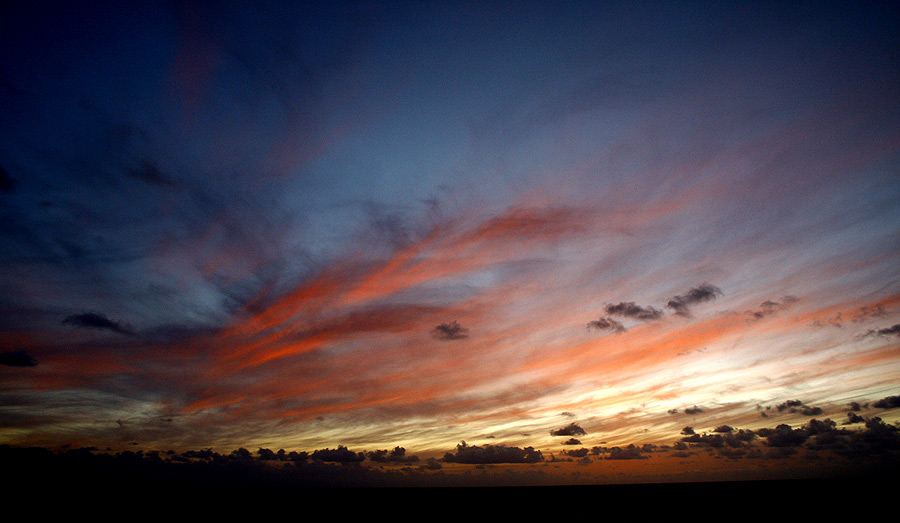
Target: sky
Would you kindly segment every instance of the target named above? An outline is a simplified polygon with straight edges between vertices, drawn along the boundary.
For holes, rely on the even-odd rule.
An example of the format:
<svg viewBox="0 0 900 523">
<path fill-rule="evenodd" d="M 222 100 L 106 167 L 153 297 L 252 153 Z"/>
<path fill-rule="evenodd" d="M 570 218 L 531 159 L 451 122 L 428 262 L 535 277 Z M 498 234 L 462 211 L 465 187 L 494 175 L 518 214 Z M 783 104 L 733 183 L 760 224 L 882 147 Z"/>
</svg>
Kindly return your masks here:
<svg viewBox="0 0 900 523">
<path fill-rule="evenodd" d="M 580 482 L 678 476 L 662 456 L 707 451 L 714 436 L 755 435 L 729 448 L 747 453 L 786 447 L 777 436 L 802 433 L 802 455 L 810 454 L 817 421 L 830 420 L 829 435 L 898 427 L 900 412 L 900 74 L 897 5 L 890 2 L 295 2 L 193 2 L 61 3 L 3 2 L 0 35 L 0 111 L 0 444 L 20 447 L 230 451 L 237 448 L 360 453 L 399 448 L 447 471 L 493 456 L 491 463 L 579 463 Z M 727 478 L 753 474 L 755 464 L 731 456 L 715 464 Z"/>
</svg>

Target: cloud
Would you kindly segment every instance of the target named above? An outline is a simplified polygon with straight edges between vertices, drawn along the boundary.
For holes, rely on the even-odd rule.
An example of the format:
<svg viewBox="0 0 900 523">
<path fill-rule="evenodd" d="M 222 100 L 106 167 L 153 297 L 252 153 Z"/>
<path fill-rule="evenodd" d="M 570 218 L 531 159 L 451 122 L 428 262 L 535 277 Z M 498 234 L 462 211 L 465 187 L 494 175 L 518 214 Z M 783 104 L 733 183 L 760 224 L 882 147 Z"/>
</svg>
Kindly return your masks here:
<svg viewBox="0 0 900 523">
<path fill-rule="evenodd" d="M 156 163 L 148 159 L 143 159 L 137 166 L 127 169 L 126 173 L 131 176 L 148 184 L 163 187 L 175 187 L 176 185 L 174 181 L 162 172 Z"/>
<path fill-rule="evenodd" d="M 252 459 L 252 455 L 249 450 L 242 447 L 237 449 L 236 449 L 229 454 L 229 457 L 233 459 L 244 460 Z"/>
<path fill-rule="evenodd" d="M 820 415 L 824 412 L 820 407 L 816 407 L 805 405 L 801 400 L 788 400 L 776 406 L 776 409 L 780 412 L 787 411 L 791 413 L 798 413 L 809 416 L 815 416 Z"/>
<path fill-rule="evenodd" d="M 443 323 L 433 328 L 431 332 L 432 336 L 436 339 L 444 341 L 450 341 L 468 338 L 468 329 L 462 327 L 456 320 L 449 323 Z"/>
<path fill-rule="evenodd" d="M 818 319 L 812 322 L 812 326 L 821 327 L 826 325 L 830 325 L 834 327 L 842 328 L 844 321 L 842 312 L 839 312 L 834 315 L 826 320 Z"/>
<path fill-rule="evenodd" d="M 725 437 L 719 434 L 695 434 L 687 435 L 680 440 L 685 443 L 690 443 L 699 446 L 715 448 L 720 448 L 725 446 Z"/>
<path fill-rule="evenodd" d="M 884 409 L 900 408 L 900 396 L 889 396 L 872 403 L 873 407 Z"/>
<path fill-rule="evenodd" d="M 367 452 L 366 455 L 368 459 L 375 462 L 386 463 L 390 462 L 399 463 L 407 463 L 418 462 L 419 460 L 418 456 L 410 456 L 406 455 L 406 449 L 398 446 L 391 451 L 385 450 L 379 450 Z"/>
<path fill-rule="evenodd" d="M 695 405 L 696 406 L 690 407 L 685 409 L 684 413 L 691 415 L 699 414 L 704 412 L 703 410 Z"/>
<path fill-rule="evenodd" d="M 591 224 L 593 218 L 590 213 L 584 209 L 565 207 L 526 207 L 512 206 L 503 213 L 487 221 L 474 231 L 471 239 L 475 241 L 554 240 L 575 234 L 583 230 Z"/>
<path fill-rule="evenodd" d="M 533 463 L 542 462 L 544 458 L 541 452 L 530 447 L 520 448 L 514 447 L 486 445 L 482 447 L 467 445 L 465 441 L 456 446 L 456 454 L 449 452 L 444 455 L 443 460 L 450 463 L 477 464 L 520 463 Z"/>
<path fill-rule="evenodd" d="M 118 491 L 122 487 L 121 478 L 132 478 L 135 486 L 193 488 L 283 487 L 288 488 L 334 486 L 366 487 L 415 486 L 448 486 L 455 480 L 444 475 L 425 472 L 440 469 L 440 464 L 433 460 L 416 470 L 409 468 L 394 471 L 318 461 L 287 463 L 283 466 L 271 466 L 268 452 L 256 457 L 245 449 L 225 455 L 209 450 L 177 453 L 145 450 L 130 450 L 113 454 L 100 451 L 95 447 L 86 447 L 55 452 L 39 447 L 19 448 L 0 444 L 0 459 L 4 464 L 4 470 L 17 478 L 17 487 L 64 489 L 75 492 L 102 491 Z"/>
<path fill-rule="evenodd" d="M 409 224 L 409 220 L 404 214 L 403 210 L 391 208 L 384 204 L 373 201 L 363 201 L 358 203 L 362 208 L 367 218 L 373 239 L 395 247 L 401 247 L 408 244 L 412 236 Z"/>
<path fill-rule="evenodd" d="M 889 336 L 900 337 L 900 324 L 896 324 L 892 326 L 880 329 L 874 330 L 869 331 L 869 335 L 885 336 Z"/>
<path fill-rule="evenodd" d="M 833 431 L 836 424 L 830 420 L 820 421 L 813 419 L 806 425 L 797 429 L 792 429 L 789 425 L 783 424 L 778 425 L 773 429 L 765 428 L 757 430 L 756 434 L 765 439 L 768 446 L 773 447 L 796 447 L 800 446 L 808 440 L 811 436 L 825 432 Z"/>
<path fill-rule="evenodd" d="M 118 322 L 112 320 L 104 315 L 91 312 L 71 315 L 62 320 L 63 324 L 71 325 L 79 327 L 103 330 L 108 330 L 126 335 L 133 335 L 134 333 L 131 328 Z"/>
<path fill-rule="evenodd" d="M 5 193 L 9 194 L 15 192 L 15 185 L 17 184 L 17 180 L 13 179 L 5 168 L 0 167 L 0 193 Z"/>
<path fill-rule="evenodd" d="M 624 448 L 618 447 L 611 447 L 609 454 L 605 459 L 610 460 L 620 460 L 643 459 L 648 459 L 649 456 L 644 455 L 642 449 L 633 444 L 631 444 Z"/>
<path fill-rule="evenodd" d="M 663 316 L 663 312 L 652 307 L 642 307 L 632 302 L 621 302 L 617 304 L 607 304 L 605 308 L 606 313 L 610 315 L 626 317 L 646 321 L 658 319 Z"/>
<path fill-rule="evenodd" d="M 362 451 L 358 453 L 350 451 L 346 446 L 339 446 L 335 449 L 325 449 L 315 450 L 310 456 L 313 460 L 329 462 L 348 463 L 357 463 L 362 461 L 365 459 L 365 455 Z"/>
<path fill-rule="evenodd" d="M 37 365 L 37 361 L 24 350 L 19 350 L 17 351 L 12 351 L 0 353 L 0 365 L 3 365 L 15 367 L 33 367 Z"/>
<path fill-rule="evenodd" d="M 795 297 L 791 296 L 784 296 L 780 302 L 769 300 L 767 300 L 759 305 L 761 306 L 755 311 L 746 311 L 755 321 L 761 319 L 786 309 L 799 300 Z"/>
<path fill-rule="evenodd" d="M 686 294 L 675 296 L 668 301 L 667 306 L 675 311 L 675 314 L 686 317 L 690 316 L 689 306 L 713 300 L 718 296 L 724 293 L 717 287 L 707 283 L 704 283 L 691 289 Z"/>
<path fill-rule="evenodd" d="M 602 330 L 609 330 L 618 333 L 626 332 L 627 329 L 619 322 L 609 317 L 604 317 L 599 319 L 589 322 L 587 326 L 589 329 Z"/>
<path fill-rule="evenodd" d="M 561 443 L 564 445 L 568 445 L 572 446 L 577 445 L 581 445 L 581 441 L 573 437 Z"/>
<path fill-rule="evenodd" d="M 776 409 L 781 412 L 790 408 L 798 407 L 804 403 L 799 400 L 786 400 L 786 401 L 776 406 Z"/>
<path fill-rule="evenodd" d="M 572 457 L 577 458 L 582 458 L 586 457 L 590 451 L 586 448 L 579 449 L 563 450 L 562 454 Z"/>
<path fill-rule="evenodd" d="M 887 315 L 883 304 L 877 304 L 872 306 L 863 306 L 853 313 L 852 317 L 852 321 L 857 322 L 861 322 L 871 318 L 881 318 Z"/>
<path fill-rule="evenodd" d="M 861 423 L 865 421 L 865 419 L 861 416 L 853 412 L 848 412 L 847 415 L 847 420 L 844 424 L 850 424 Z"/>
<path fill-rule="evenodd" d="M 573 422 L 568 425 L 562 428 L 555 430 L 553 430 L 549 433 L 553 436 L 567 436 L 586 435 L 586 431 L 581 427 L 574 422 Z"/>
<path fill-rule="evenodd" d="M 279 460 L 279 455 L 275 452 L 270 449 L 266 448 L 258 448 L 257 454 L 260 460 L 267 461 Z"/>
<path fill-rule="evenodd" d="M 742 429 L 736 430 L 732 427 L 725 425 L 717 427 L 713 430 L 714 434 L 701 434 L 682 432 L 686 436 L 681 439 L 681 443 L 689 443 L 695 446 L 717 449 L 736 449 L 749 448 L 752 441 L 757 437 L 755 433 L 751 431 Z M 733 453 L 729 457 L 736 457 Z"/>
</svg>

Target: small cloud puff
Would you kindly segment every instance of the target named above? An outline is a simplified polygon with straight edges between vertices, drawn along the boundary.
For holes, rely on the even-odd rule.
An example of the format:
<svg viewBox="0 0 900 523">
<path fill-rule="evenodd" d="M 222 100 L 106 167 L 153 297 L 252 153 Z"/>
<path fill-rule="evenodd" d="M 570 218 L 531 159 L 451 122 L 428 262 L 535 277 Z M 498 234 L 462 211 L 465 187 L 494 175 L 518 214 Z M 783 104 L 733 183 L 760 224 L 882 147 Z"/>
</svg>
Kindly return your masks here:
<svg viewBox="0 0 900 523">
<path fill-rule="evenodd" d="M 468 338 L 468 329 L 462 327 L 456 320 L 449 323 L 440 324 L 432 329 L 431 333 L 433 338 L 443 341 L 450 341 Z"/>
</svg>

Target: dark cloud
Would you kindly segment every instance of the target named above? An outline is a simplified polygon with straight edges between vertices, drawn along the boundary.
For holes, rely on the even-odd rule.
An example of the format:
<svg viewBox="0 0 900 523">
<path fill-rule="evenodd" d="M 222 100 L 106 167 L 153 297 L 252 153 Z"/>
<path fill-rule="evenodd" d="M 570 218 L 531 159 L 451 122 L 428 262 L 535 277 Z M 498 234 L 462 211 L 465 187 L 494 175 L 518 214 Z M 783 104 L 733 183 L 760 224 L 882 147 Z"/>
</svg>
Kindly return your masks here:
<svg viewBox="0 0 900 523">
<path fill-rule="evenodd" d="M 257 454 L 260 460 L 266 461 L 270 461 L 279 460 L 279 455 L 275 452 L 270 449 L 266 448 L 258 448 Z"/>
<path fill-rule="evenodd" d="M 812 325 L 817 327 L 821 327 L 827 325 L 839 328 L 843 328 L 844 321 L 843 314 L 839 312 L 826 320 L 822 320 L 818 319 L 813 322 Z"/>
<path fill-rule="evenodd" d="M 228 458 L 243 460 L 247 460 L 252 459 L 252 455 L 249 450 L 246 449 L 242 447 L 232 451 Z"/>
<path fill-rule="evenodd" d="M 424 465 L 420 466 L 421 469 L 426 470 L 441 470 L 444 466 L 435 458 L 431 457 L 431 458 L 426 459 Z"/>
<path fill-rule="evenodd" d="M 694 433 L 683 437 L 681 441 L 685 443 L 689 443 L 698 446 L 717 448 L 724 447 L 726 438 L 719 434 L 698 434 Z"/>
<path fill-rule="evenodd" d="M 577 445 L 581 445 L 581 441 L 573 437 L 561 443 L 564 445 L 568 445 L 572 446 Z"/>
<path fill-rule="evenodd" d="M 335 449 L 322 449 L 313 451 L 310 457 L 314 460 L 318 461 L 344 463 L 359 463 L 365 459 L 365 455 L 362 451 L 358 453 L 350 451 L 346 446 L 339 446 Z"/>
<path fill-rule="evenodd" d="M 180 456 L 184 459 L 192 460 L 190 459 L 202 460 L 207 461 L 219 458 L 222 456 L 211 449 L 203 449 L 201 450 L 189 450 L 181 453 Z"/>
<path fill-rule="evenodd" d="M 13 179 L 4 167 L 0 167 L 0 193 L 5 193 L 9 194 L 15 192 L 15 185 L 17 184 L 17 180 Z"/>
<path fill-rule="evenodd" d="M 176 183 L 160 170 L 159 166 L 154 162 L 148 159 L 144 159 L 135 166 L 126 170 L 127 174 L 148 184 L 163 187 L 175 187 Z"/>
<path fill-rule="evenodd" d="M 291 461 L 295 463 L 301 463 L 306 462 L 309 458 L 309 454 L 304 451 L 299 452 L 295 451 L 290 451 L 292 452 L 287 453 L 287 460 Z"/>
<path fill-rule="evenodd" d="M 724 293 L 717 287 L 707 283 L 704 283 L 691 289 L 685 294 L 676 296 L 670 299 L 667 304 L 667 307 L 673 309 L 677 315 L 684 316 L 690 316 L 689 306 L 713 300 L 718 296 Z"/>
<path fill-rule="evenodd" d="M 868 438 L 863 432 L 851 431 L 837 428 L 837 424 L 829 419 L 822 420 L 812 419 L 806 424 L 796 429 L 782 423 L 773 429 L 766 428 L 757 430 L 756 434 L 766 440 L 766 444 L 770 447 L 780 448 L 805 446 L 814 450 L 820 450 L 824 449 L 845 451 L 854 445 L 853 441 Z M 880 419 L 867 421 L 867 429 L 869 424 L 877 426 Z"/>
<path fill-rule="evenodd" d="M 695 406 L 687 408 L 686 408 L 684 412 L 689 415 L 693 415 L 703 413 L 704 411 L 700 408 L 695 405 Z"/>
<path fill-rule="evenodd" d="M 773 429 L 765 428 L 757 430 L 757 433 L 760 437 L 765 438 L 768 446 L 773 447 L 793 447 L 801 445 L 809 438 L 809 434 L 802 429 L 792 429 L 788 424 L 780 424 Z"/>
<path fill-rule="evenodd" d="M 128 326 L 112 320 L 104 315 L 91 312 L 71 315 L 62 320 L 63 324 L 71 325 L 79 327 L 111 331 L 126 335 L 133 335 L 134 331 Z"/>
<path fill-rule="evenodd" d="M 631 444 L 624 448 L 618 447 L 612 447 L 609 451 L 609 455 L 604 459 L 611 460 L 619 460 L 642 459 L 648 459 L 650 456 L 645 455 L 642 448 L 638 447 L 633 444 Z"/>
<path fill-rule="evenodd" d="M 693 427 L 689 426 L 687 426 L 682 429 L 681 434 L 686 435 L 691 435 L 695 434 Z"/>
<path fill-rule="evenodd" d="M 750 315 L 752 319 L 757 320 L 764 318 L 786 309 L 799 300 L 793 296 L 784 296 L 780 302 L 769 300 L 767 300 L 759 305 L 761 306 L 755 311 L 747 311 L 747 314 Z"/>
<path fill-rule="evenodd" d="M 873 403 L 872 406 L 878 408 L 885 409 L 889 409 L 900 408 L 900 396 L 888 396 Z"/>
<path fill-rule="evenodd" d="M 456 448 L 456 454 L 449 452 L 444 455 L 443 460 L 452 463 L 475 464 L 522 463 L 533 463 L 542 462 L 544 458 L 541 452 L 530 447 L 523 448 L 502 446 L 501 445 L 469 446 L 463 440 Z"/>
<path fill-rule="evenodd" d="M 266 448 L 261 448 L 257 451 L 258 459 L 264 461 L 279 461 L 292 462 L 296 464 L 301 463 L 305 463 L 309 458 L 309 454 L 306 452 L 299 452 L 295 451 L 287 452 L 283 449 L 280 449 L 276 452 Z"/>
<path fill-rule="evenodd" d="M 37 365 L 37 361 L 24 350 L 18 350 L 16 351 L 12 351 L 0 353 L 0 365 L 16 367 L 33 367 Z"/>
<path fill-rule="evenodd" d="M 869 331 L 869 335 L 885 336 L 889 336 L 900 337 L 900 324 L 895 324 L 892 326 L 880 329 Z"/>
<path fill-rule="evenodd" d="M 589 322 L 587 326 L 589 329 L 602 330 L 608 330 L 617 333 L 626 332 L 627 329 L 619 322 L 609 317 L 604 317 L 599 319 Z"/>
<path fill-rule="evenodd" d="M 573 422 L 568 425 L 562 428 L 555 430 L 553 430 L 549 433 L 553 436 L 567 436 L 586 435 L 586 431 L 581 427 L 574 422 Z"/>
<path fill-rule="evenodd" d="M 861 322 L 871 318 L 881 318 L 887 315 L 884 305 L 880 304 L 877 304 L 872 306 L 863 306 L 853 313 L 851 321 L 856 322 Z"/>
<path fill-rule="evenodd" d="M 850 424 L 861 423 L 865 421 L 865 419 L 861 416 L 853 412 L 848 412 L 847 420 L 844 424 Z"/>
<path fill-rule="evenodd" d="M 462 327 L 456 320 L 449 323 L 440 324 L 432 329 L 431 333 L 434 338 L 439 340 L 446 341 L 464 339 L 468 337 L 468 329 Z"/>
<path fill-rule="evenodd" d="M 799 400 L 786 400 L 786 401 L 776 406 L 776 408 L 779 412 L 800 406 L 804 403 Z"/>
<path fill-rule="evenodd" d="M 715 449 L 742 449 L 749 448 L 752 441 L 756 438 L 756 434 L 751 431 L 742 429 L 738 430 L 726 425 L 722 425 L 713 430 L 714 434 L 697 434 L 692 431 L 689 434 L 683 431 L 682 433 L 687 435 L 681 439 L 681 443 L 688 443 L 693 446 L 710 448 Z M 732 453 L 729 457 L 735 457 L 736 455 Z"/>
<path fill-rule="evenodd" d="M 686 450 L 689 448 L 685 442 L 681 441 L 676 441 L 676 442 L 672 444 L 672 448 L 676 450 Z"/>
<path fill-rule="evenodd" d="M 418 456 L 411 455 L 407 455 L 405 448 L 397 446 L 392 451 L 384 450 L 379 450 L 367 452 L 366 455 L 370 461 L 385 463 L 391 462 L 396 463 L 409 463 L 418 462 L 419 460 Z"/>
<path fill-rule="evenodd" d="M 642 307 L 633 302 L 621 302 L 617 304 L 607 304 L 605 310 L 608 315 L 626 317 L 646 321 L 658 319 L 663 316 L 663 312 L 652 307 Z"/>
<path fill-rule="evenodd" d="M 177 452 L 169 451 L 136 450 L 113 453 L 100 451 L 94 447 L 67 449 L 55 452 L 39 447 L 21 448 L 0 445 L 0 460 L 4 465 L 4 471 L 17 478 L 13 492 L 48 488 L 72 493 L 105 492 L 121 492 L 124 486 L 130 489 L 152 488 L 185 490 L 215 488 L 226 489 L 272 487 L 280 488 L 346 486 L 352 487 L 431 486 L 467 486 L 472 478 L 449 478 L 445 475 L 432 473 L 442 467 L 435 459 L 416 469 L 406 468 L 394 471 L 318 461 L 290 460 L 290 456 L 299 454 L 278 452 L 275 456 L 286 456 L 284 466 L 271 466 L 271 453 L 264 449 L 259 458 L 245 449 L 225 455 L 209 450 Z M 532 474 L 526 481 L 540 481 L 540 476 Z"/>
<path fill-rule="evenodd" d="M 563 450 L 562 454 L 572 457 L 577 458 L 583 458 L 587 457 L 590 451 L 586 448 L 579 449 Z"/>
<path fill-rule="evenodd" d="M 805 405 L 801 400 L 788 400 L 776 406 L 776 409 L 780 412 L 787 411 L 791 413 L 799 413 L 808 416 L 815 416 L 823 414 L 823 410 L 819 407 Z"/>
<path fill-rule="evenodd" d="M 394 208 L 378 202 L 368 200 L 359 202 L 370 228 L 371 240 L 395 247 L 403 246 L 409 242 L 413 234 L 410 218 L 406 214 L 405 209 Z"/>
</svg>

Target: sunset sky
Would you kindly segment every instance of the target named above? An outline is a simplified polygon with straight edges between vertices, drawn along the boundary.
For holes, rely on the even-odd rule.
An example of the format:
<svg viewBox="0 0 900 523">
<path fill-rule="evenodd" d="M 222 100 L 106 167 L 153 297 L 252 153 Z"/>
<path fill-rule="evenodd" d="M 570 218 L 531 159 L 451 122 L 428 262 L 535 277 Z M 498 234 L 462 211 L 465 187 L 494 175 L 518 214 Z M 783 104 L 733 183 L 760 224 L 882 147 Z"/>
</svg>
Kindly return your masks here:
<svg viewBox="0 0 900 523">
<path fill-rule="evenodd" d="M 355 451 L 401 448 L 424 459 L 475 446 L 540 450 L 545 460 L 582 449 L 653 445 L 671 448 L 688 434 L 727 433 L 723 426 L 751 431 L 829 418 L 850 431 L 848 413 L 900 423 L 899 402 L 875 403 L 900 394 L 900 11 L 893 2 L 296 2 L 292 3 L 4 2 L 0 16 L 0 130 L 0 444 L 57 448 L 63 445 L 121 449 L 349 449 Z M 732 460 L 734 475 L 750 465 Z"/>
</svg>

